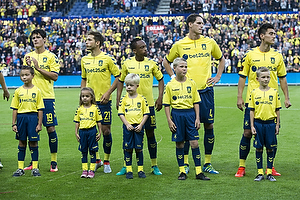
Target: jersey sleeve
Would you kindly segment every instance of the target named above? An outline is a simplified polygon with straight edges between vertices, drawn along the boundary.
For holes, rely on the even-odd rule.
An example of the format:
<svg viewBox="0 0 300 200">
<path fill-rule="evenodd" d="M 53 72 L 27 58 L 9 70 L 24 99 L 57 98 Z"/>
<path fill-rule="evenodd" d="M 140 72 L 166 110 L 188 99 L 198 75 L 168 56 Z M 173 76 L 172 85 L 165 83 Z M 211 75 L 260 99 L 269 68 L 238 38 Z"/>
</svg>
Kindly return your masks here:
<svg viewBox="0 0 300 200">
<path fill-rule="evenodd" d="M 254 101 L 254 96 L 253 95 L 255 90 L 251 90 L 253 91 L 250 93 L 249 99 L 249 103 L 248 107 L 251 109 L 254 109 L 255 108 Z"/>
<path fill-rule="evenodd" d="M 120 101 L 119 106 L 118 112 L 118 116 L 121 115 L 125 115 L 125 111 L 124 98 L 126 96 L 123 96 Z"/>
<path fill-rule="evenodd" d="M 173 62 L 175 58 L 179 57 L 178 44 L 179 43 L 175 43 L 170 50 L 169 54 L 167 56 L 166 54 L 166 59 L 170 62 L 172 63 Z"/>
<path fill-rule="evenodd" d="M 143 97 L 143 115 L 149 115 L 150 113 L 149 107 L 147 101 L 145 97 Z"/>
<path fill-rule="evenodd" d="M 241 63 L 242 67 L 241 71 L 239 71 L 239 75 L 243 77 L 247 77 L 249 73 L 249 67 L 250 69 L 249 65 L 250 61 L 249 63 L 249 56 L 250 58 L 249 53 L 250 55 L 249 51 L 247 52 L 246 53 L 242 59 Z"/>
<path fill-rule="evenodd" d="M 55 54 L 51 53 L 52 55 L 49 61 L 50 71 L 52 72 L 59 73 L 60 67 L 59 63 L 59 59 L 58 58 Z"/>
<path fill-rule="evenodd" d="M 97 123 L 102 121 L 103 120 L 100 109 L 99 110 L 98 106 L 95 105 L 96 109 L 96 114 L 95 112 L 96 116 L 96 121 Z"/>
<path fill-rule="evenodd" d="M 79 108 L 80 108 L 79 106 L 76 110 L 74 118 L 74 122 L 79 123 L 80 123 L 80 119 L 79 116 L 80 112 L 79 114 Z"/>
<path fill-rule="evenodd" d="M 126 75 L 127 77 L 128 71 L 128 70 L 126 62 L 124 62 L 126 61 L 122 62 L 121 67 L 122 65 L 121 70 L 121 74 L 119 78 L 120 81 L 123 82 L 124 82 Z"/>
<path fill-rule="evenodd" d="M 12 100 L 10 108 L 13 109 L 18 109 L 19 108 L 19 104 L 18 91 L 20 90 L 17 89 L 14 94 Z"/>
<path fill-rule="evenodd" d="M 152 75 L 153 73 L 153 75 L 158 81 L 162 79 L 163 77 L 163 75 L 159 68 L 158 63 L 154 61 L 153 62 L 153 67 L 154 65 L 153 70 Z"/>
<path fill-rule="evenodd" d="M 109 55 L 110 59 L 109 60 L 109 70 L 114 77 L 116 77 L 120 75 L 120 71 L 117 65 L 115 58 L 113 56 Z"/>
<path fill-rule="evenodd" d="M 170 106 L 171 102 L 170 95 L 170 91 L 169 84 L 167 84 L 164 92 L 163 99 L 163 105 L 166 106 Z"/>
<path fill-rule="evenodd" d="M 276 110 L 278 110 L 282 108 L 280 98 L 278 91 L 277 89 L 276 91 L 276 96 L 277 94 L 276 103 Z"/>
<path fill-rule="evenodd" d="M 84 65 L 84 58 L 82 58 L 81 61 L 81 77 L 84 79 L 86 79 L 86 71 Z"/>
<path fill-rule="evenodd" d="M 287 74 L 285 65 L 283 59 L 282 54 L 279 54 L 280 58 L 280 60 L 277 71 L 277 76 L 280 78 L 282 78 L 286 76 Z"/>
<path fill-rule="evenodd" d="M 41 91 L 38 89 L 37 96 L 37 100 L 36 107 L 37 105 L 37 110 L 41 110 L 44 109 L 44 104 Z"/>
<path fill-rule="evenodd" d="M 200 103 L 201 101 L 201 99 L 199 93 L 198 93 L 196 84 L 193 80 L 193 91 L 194 95 L 193 93 L 194 99 L 194 104 Z"/>
</svg>

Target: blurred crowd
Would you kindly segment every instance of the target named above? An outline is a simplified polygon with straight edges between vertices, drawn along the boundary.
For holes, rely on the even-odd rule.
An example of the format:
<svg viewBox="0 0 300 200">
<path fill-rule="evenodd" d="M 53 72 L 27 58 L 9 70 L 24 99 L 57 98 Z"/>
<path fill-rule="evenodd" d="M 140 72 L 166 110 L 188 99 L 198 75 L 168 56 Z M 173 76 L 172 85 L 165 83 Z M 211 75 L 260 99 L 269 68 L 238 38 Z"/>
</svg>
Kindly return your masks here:
<svg viewBox="0 0 300 200">
<path fill-rule="evenodd" d="M 148 56 L 158 62 L 162 72 L 165 72 L 161 62 L 170 49 L 172 44 L 184 37 L 188 31 L 184 16 L 168 16 L 130 17 L 95 18 L 57 19 L 51 19 L 39 22 L 36 18 L 19 20 L 15 19 L 10 21 L 0 21 L 0 61 L 2 72 L 5 76 L 15 76 L 19 74 L 20 67 L 23 63 L 24 55 L 33 50 L 29 36 L 32 30 L 39 28 L 45 29 L 47 33 L 47 48 L 58 56 L 61 67 L 60 74 L 65 75 L 80 74 L 81 66 L 81 58 L 87 54 L 85 42 L 86 33 L 91 29 L 95 29 L 101 32 L 105 37 L 105 39 L 102 51 L 109 53 L 115 57 L 119 66 L 121 66 L 121 61 L 133 55 L 129 46 L 131 40 L 135 37 L 141 37 L 147 44 L 149 52 Z M 299 72 L 300 52 L 300 38 L 299 34 L 300 30 L 300 15 L 296 14 L 251 14 L 253 15 L 226 14 L 212 15 L 207 12 L 204 16 L 205 22 L 203 30 L 203 35 L 214 38 L 220 46 L 226 60 L 225 69 L 225 73 L 237 73 L 238 69 L 241 65 L 241 60 L 248 49 L 257 46 L 260 42 L 256 32 L 258 26 L 265 22 L 271 22 L 275 27 L 277 34 L 276 40 L 273 47 L 282 53 L 288 72 Z M 159 25 L 165 27 L 160 31 L 156 32 L 152 31 L 146 31 L 146 26 Z M 216 72 L 217 61 L 212 60 L 212 72 Z"/>
</svg>

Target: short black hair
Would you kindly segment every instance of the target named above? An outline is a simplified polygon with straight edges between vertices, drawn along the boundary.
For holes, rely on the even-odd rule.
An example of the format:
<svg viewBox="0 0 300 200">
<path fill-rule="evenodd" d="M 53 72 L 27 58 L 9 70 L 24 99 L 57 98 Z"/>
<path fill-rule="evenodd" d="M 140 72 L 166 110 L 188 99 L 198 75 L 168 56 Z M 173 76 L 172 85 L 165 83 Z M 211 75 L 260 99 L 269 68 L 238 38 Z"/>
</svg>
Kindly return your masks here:
<svg viewBox="0 0 300 200">
<path fill-rule="evenodd" d="M 204 19 L 202 18 L 203 17 L 198 14 L 192 13 L 194 14 L 191 14 L 187 17 L 186 22 L 188 26 L 190 22 L 191 23 L 194 23 L 195 22 L 197 17 L 199 17 L 203 19 L 204 22 Z"/>
<path fill-rule="evenodd" d="M 274 29 L 274 26 L 273 25 L 269 23 L 264 23 L 266 24 L 261 25 L 259 29 L 258 30 L 258 35 L 261 40 L 260 36 L 261 34 L 265 34 L 267 31 L 267 29 Z"/>
<path fill-rule="evenodd" d="M 37 29 L 33 30 L 30 36 L 31 39 L 34 34 L 38 35 L 42 35 L 41 36 L 44 40 L 46 37 L 46 32 L 42 29 Z"/>
<path fill-rule="evenodd" d="M 131 41 L 130 46 L 131 50 L 136 49 L 136 46 L 137 42 L 143 40 L 141 38 L 137 37 L 135 38 Z"/>
<path fill-rule="evenodd" d="M 34 68 L 30 66 L 22 66 L 20 70 L 20 71 L 25 70 L 29 70 L 32 75 L 34 75 Z"/>
<path fill-rule="evenodd" d="M 100 32 L 98 31 L 97 31 L 92 30 L 88 32 L 87 35 L 93 35 L 94 36 L 94 40 L 97 42 L 98 41 L 100 41 L 100 48 L 102 46 L 104 42 L 104 38 Z"/>
</svg>

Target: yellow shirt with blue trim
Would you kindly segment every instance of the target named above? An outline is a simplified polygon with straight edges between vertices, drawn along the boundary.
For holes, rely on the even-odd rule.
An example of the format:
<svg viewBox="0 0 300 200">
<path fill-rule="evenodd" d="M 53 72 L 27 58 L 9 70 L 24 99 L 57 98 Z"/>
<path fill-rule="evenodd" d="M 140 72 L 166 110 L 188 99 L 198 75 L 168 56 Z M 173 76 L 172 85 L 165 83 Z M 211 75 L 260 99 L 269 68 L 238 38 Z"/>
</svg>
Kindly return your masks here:
<svg viewBox="0 0 300 200">
<path fill-rule="evenodd" d="M 134 73 L 139 75 L 140 79 L 139 87 L 137 89 L 138 94 L 144 95 L 143 96 L 147 99 L 149 106 L 154 106 L 153 91 L 153 77 L 155 77 L 159 82 L 162 78 L 163 80 L 163 75 L 159 68 L 158 63 L 153 60 L 145 57 L 143 61 L 136 61 L 135 57 L 131 57 L 122 62 L 122 64 L 121 75 L 119 79 L 121 82 L 124 82 L 126 75 L 130 73 Z"/>
<path fill-rule="evenodd" d="M 126 95 L 122 97 L 119 104 L 118 115 L 124 115 L 129 124 L 139 124 L 141 123 L 144 116 L 144 115 L 148 115 L 150 114 L 149 107 L 147 101 L 145 97 L 139 94 L 138 94 L 136 98 L 130 98 L 127 93 Z"/>
<path fill-rule="evenodd" d="M 10 108 L 13 109 L 18 110 L 18 113 L 25 113 L 38 112 L 38 110 L 40 110 L 44 109 L 44 106 L 43 99 L 41 91 L 38 87 L 34 86 L 32 88 L 28 89 L 24 89 L 23 85 L 15 90 L 14 96 L 13 96 Z"/>
<path fill-rule="evenodd" d="M 181 57 L 187 60 L 188 71 L 187 72 L 187 77 L 192 79 L 196 82 L 198 90 L 202 90 L 209 86 L 206 81 L 211 77 L 211 55 L 217 60 L 222 59 L 222 52 L 217 44 L 214 39 L 205 36 L 201 36 L 198 40 L 192 40 L 187 36 L 182 39 L 176 42 L 172 47 L 169 54 L 165 57 L 169 62 L 173 62 L 176 57 Z"/>
<path fill-rule="evenodd" d="M 79 129 L 86 129 L 91 128 L 97 125 L 97 123 L 102 121 L 102 117 L 100 109 L 96 105 L 92 104 L 89 108 L 86 108 L 82 105 L 77 108 L 74 118 L 74 122 L 79 123 Z"/>
<path fill-rule="evenodd" d="M 271 120 L 276 118 L 277 116 L 275 111 L 281 109 L 281 106 L 280 97 L 277 89 L 271 88 L 267 91 L 263 91 L 258 88 L 255 88 L 251 93 L 249 99 L 249 106 L 247 106 L 251 109 L 254 109 L 254 118 L 257 119 L 266 121 L 267 120 Z"/>
<path fill-rule="evenodd" d="M 53 72 L 58 74 L 60 69 L 60 65 L 57 56 L 48 50 L 45 50 L 42 54 L 38 54 L 34 51 L 28 53 L 24 58 L 23 64 L 26 65 L 26 61 L 25 58 L 27 55 L 31 57 L 34 57 L 38 62 L 39 67 L 44 70 L 49 72 Z M 35 75 L 32 81 L 33 84 L 37 86 L 41 90 L 43 97 L 43 99 L 55 99 L 54 88 L 53 90 L 54 81 L 49 79 L 46 79 L 41 73 L 36 70 L 35 71 Z M 31 65 L 34 69 L 34 65 L 32 61 Z"/>
<path fill-rule="evenodd" d="M 111 86 L 111 75 L 115 76 L 116 77 L 120 75 L 120 72 L 118 67 L 117 66 L 116 61 L 114 57 L 104 52 L 101 52 L 100 54 L 96 56 L 91 56 L 93 55 L 89 54 L 81 59 L 82 79 L 86 79 L 86 87 L 90 87 L 94 90 L 95 94 L 96 101 L 100 101 L 101 97 Z M 111 96 L 110 99 L 111 101 Z"/>
<path fill-rule="evenodd" d="M 253 48 L 246 52 L 245 56 L 242 60 L 242 68 L 239 74 L 242 77 L 248 77 L 248 86 L 246 99 L 246 103 L 249 103 L 250 92 L 254 89 L 259 87 L 259 83 L 256 79 L 256 71 L 261 67 L 267 67 L 270 71 L 270 75 L 271 79 L 270 80 L 269 87 L 273 88 L 278 89 L 278 77 L 285 77 L 287 73 L 286 74 L 286 70 L 282 55 L 276 50 L 275 51 L 272 47 L 269 52 L 261 52 L 258 47 L 254 48 Z"/>
<path fill-rule="evenodd" d="M 195 82 L 191 79 L 187 78 L 185 82 L 178 82 L 174 77 L 166 86 L 166 87 L 163 98 L 163 105 L 167 106 L 171 106 L 172 108 L 179 109 L 189 109 L 194 108 L 194 104 L 199 103 L 200 103 L 201 99 L 197 90 L 197 86 Z"/>
</svg>

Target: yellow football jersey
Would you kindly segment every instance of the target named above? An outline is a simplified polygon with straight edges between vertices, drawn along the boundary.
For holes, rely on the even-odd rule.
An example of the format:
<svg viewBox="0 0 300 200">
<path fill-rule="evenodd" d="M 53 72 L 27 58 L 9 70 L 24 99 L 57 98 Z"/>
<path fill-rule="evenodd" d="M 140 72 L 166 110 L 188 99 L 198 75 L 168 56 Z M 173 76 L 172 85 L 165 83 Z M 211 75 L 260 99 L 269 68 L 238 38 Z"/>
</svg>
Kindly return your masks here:
<svg viewBox="0 0 300 200">
<path fill-rule="evenodd" d="M 208 78 L 210 78 L 212 73 L 211 72 L 211 55 L 217 60 L 222 59 L 222 52 L 217 44 L 214 39 L 205 36 L 201 36 L 198 40 L 192 40 L 187 36 L 174 44 L 171 49 L 169 55 L 166 56 L 166 58 L 169 62 L 173 62 L 176 57 L 181 57 L 187 60 L 188 71 L 187 72 L 187 77 L 192 79 L 196 82 L 198 90 L 202 90 L 208 87 L 207 82 Z"/>
<path fill-rule="evenodd" d="M 97 56 L 93 56 L 89 54 L 81 59 L 82 78 L 87 80 L 86 81 L 86 87 L 90 87 L 94 90 L 95 94 L 96 101 L 100 101 L 101 97 L 111 86 L 111 75 L 115 76 L 116 77 L 120 75 L 120 72 L 118 67 L 117 66 L 115 58 L 107 53 L 102 52 Z"/>
<path fill-rule="evenodd" d="M 87 108 L 86 108 L 82 105 L 77 108 L 74 118 L 74 122 L 79 123 L 79 129 L 86 129 L 91 128 L 97 125 L 97 123 L 102 121 L 102 117 L 100 109 L 96 105 L 92 104 L 91 107 Z"/>
<path fill-rule="evenodd" d="M 251 49 L 247 52 L 242 60 L 242 69 L 239 73 L 240 76 L 244 77 L 248 77 L 248 86 L 246 99 L 246 103 L 250 103 L 247 101 L 249 100 L 250 92 L 254 89 L 259 87 L 259 83 L 256 79 L 256 71 L 261 67 L 267 67 L 270 71 L 270 77 L 271 77 L 269 85 L 272 88 L 278 89 L 278 77 L 285 77 L 286 75 L 286 70 L 282 55 L 276 50 L 275 51 L 272 47 L 269 52 L 261 52 L 258 47 Z"/>
<path fill-rule="evenodd" d="M 23 64 L 26 65 L 26 61 L 25 58 L 27 55 L 31 57 L 34 57 L 38 62 L 39 67 L 45 71 L 59 73 L 60 67 L 59 61 L 56 55 L 52 53 L 48 50 L 45 50 L 42 54 L 38 54 L 34 51 L 28 53 L 24 58 Z M 43 96 L 43 99 L 55 99 L 54 88 L 53 90 L 54 81 L 52 80 L 46 79 L 41 73 L 36 70 L 35 71 L 35 75 L 32 81 L 32 83 L 38 87 L 41 91 Z M 30 66 L 34 67 L 33 61 Z"/>
<path fill-rule="evenodd" d="M 11 104 L 10 108 L 13 109 L 17 109 L 18 111 L 18 113 L 23 113 L 38 112 L 38 110 L 44 109 L 44 105 L 41 91 L 38 87 L 34 86 L 30 89 L 24 89 L 24 87 L 22 86 L 18 88 L 15 91 Z"/>
<path fill-rule="evenodd" d="M 194 104 L 196 103 L 200 103 L 201 100 L 198 92 L 197 89 L 196 83 L 191 79 L 187 78 L 185 82 L 178 82 L 174 77 L 166 86 L 166 87 L 163 98 L 163 105 L 167 106 L 171 106 L 172 108 L 179 109 L 189 109 L 194 108 Z"/>
<path fill-rule="evenodd" d="M 141 95 L 139 93 L 137 97 L 133 99 L 128 97 L 128 94 L 127 94 L 121 98 L 118 111 L 118 115 L 124 115 L 127 121 L 131 124 L 139 124 L 141 123 L 144 116 L 145 115 L 149 115 L 150 113 L 148 104 L 146 98 Z"/>
<path fill-rule="evenodd" d="M 126 75 L 130 73 L 134 73 L 139 75 L 140 79 L 140 83 L 138 89 L 137 87 L 137 92 L 142 95 L 147 99 L 149 106 L 154 106 L 153 91 L 153 77 L 155 77 L 158 81 L 162 79 L 163 75 L 160 70 L 157 63 L 153 60 L 145 57 L 143 61 L 136 61 L 135 57 L 131 57 L 122 62 L 122 64 L 121 75 L 119 80 L 123 82 L 124 82 Z"/>
<path fill-rule="evenodd" d="M 281 109 L 281 104 L 279 94 L 277 90 L 273 88 L 271 88 L 267 91 L 261 91 L 258 87 L 251 92 L 249 99 L 249 106 L 247 106 L 251 109 L 254 109 L 254 118 L 257 119 L 266 121 L 267 120 L 271 120 L 277 117 L 275 110 Z"/>
</svg>

